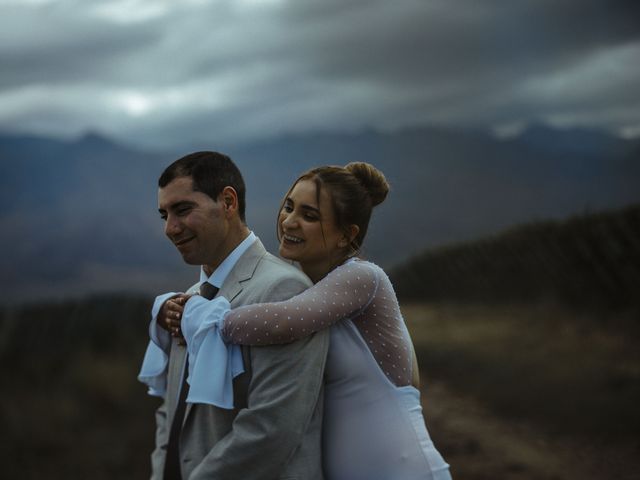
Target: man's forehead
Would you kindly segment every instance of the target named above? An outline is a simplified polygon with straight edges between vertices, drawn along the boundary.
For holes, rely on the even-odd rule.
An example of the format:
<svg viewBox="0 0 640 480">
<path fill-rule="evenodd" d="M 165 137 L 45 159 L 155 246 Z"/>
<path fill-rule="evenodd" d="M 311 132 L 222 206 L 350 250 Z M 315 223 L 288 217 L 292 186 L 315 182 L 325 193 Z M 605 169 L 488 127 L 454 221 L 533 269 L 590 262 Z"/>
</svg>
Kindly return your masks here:
<svg viewBox="0 0 640 480">
<path fill-rule="evenodd" d="M 200 192 L 193 191 L 193 181 L 191 177 L 179 177 L 169 182 L 166 186 L 158 188 L 158 200 L 159 204 L 167 204 L 167 205 L 190 198 L 197 197 Z"/>
<path fill-rule="evenodd" d="M 191 176 L 181 176 L 173 179 L 168 184 L 163 187 L 160 187 L 158 191 L 184 190 L 182 189 L 193 191 L 193 180 Z"/>
</svg>

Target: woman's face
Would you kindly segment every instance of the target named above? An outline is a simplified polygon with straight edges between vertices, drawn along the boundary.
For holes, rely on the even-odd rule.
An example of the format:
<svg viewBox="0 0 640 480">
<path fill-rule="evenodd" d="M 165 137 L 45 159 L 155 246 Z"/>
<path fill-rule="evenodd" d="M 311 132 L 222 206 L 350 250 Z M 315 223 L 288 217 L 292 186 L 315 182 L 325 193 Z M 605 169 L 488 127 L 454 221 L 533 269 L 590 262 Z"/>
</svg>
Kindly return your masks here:
<svg viewBox="0 0 640 480">
<path fill-rule="evenodd" d="M 321 189 L 318 205 L 317 188 L 314 180 L 301 180 L 293 188 L 285 200 L 278 219 L 278 227 L 280 238 L 279 252 L 282 257 L 299 262 L 304 272 L 315 282 L 328 273 L 342 259 L 347 242 L 344 235 L 338 228 L 336 224 L 329 193 L 325 188 Z"/>
</svg>

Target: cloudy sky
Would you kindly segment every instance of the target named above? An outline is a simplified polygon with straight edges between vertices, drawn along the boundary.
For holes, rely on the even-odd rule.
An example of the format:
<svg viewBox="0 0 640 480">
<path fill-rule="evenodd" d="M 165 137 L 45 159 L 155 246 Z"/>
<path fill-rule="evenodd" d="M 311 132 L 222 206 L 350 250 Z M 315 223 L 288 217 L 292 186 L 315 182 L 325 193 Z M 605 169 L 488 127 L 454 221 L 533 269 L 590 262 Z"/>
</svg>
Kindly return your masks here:
<svg viewBox="0 0 640 480">
<path fill-rule="evenodd" d="M 369 127 L 387 131 L 407 126 L 432 124 L 489 128 L 502 134 L 514 133 L 530 122 L 545 122 L 558 126 L 602 127 L 623 136 L 640 136 L 640 2 L 634 0 L 67 0 L 0 0 L 0 131 L 27 132 L 70 137 L 91 129 L 140 145 L 168 146 L 213 138 L 222 141 L 244 141 L 278 134 L 318 130 L 356 130 Z"/>
</svg>

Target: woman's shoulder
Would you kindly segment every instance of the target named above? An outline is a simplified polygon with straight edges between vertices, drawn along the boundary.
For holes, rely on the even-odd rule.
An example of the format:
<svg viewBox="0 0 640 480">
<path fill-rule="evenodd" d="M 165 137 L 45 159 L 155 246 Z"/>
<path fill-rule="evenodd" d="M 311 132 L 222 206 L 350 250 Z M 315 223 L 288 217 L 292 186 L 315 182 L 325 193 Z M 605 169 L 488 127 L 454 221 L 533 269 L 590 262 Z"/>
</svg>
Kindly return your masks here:
<svg viewBox="0 0 640 480">
<path fill-rule="evenodd" d="M 373 262 L 372 261 L 360 258 L 353 258 L 352 262 L 363 268 L 367 268 L 375 272 L 378 274 L 386 275 L 385 271 L 380 266 Z"/>
<path fill-rule="evenodd" d="M 368 260 L 354 257 L 339 266 L 332 272 L 337 276 L 341 276 L 345 275 L 354 276 L 362 278 L 363 274 L 366 277 L 375 277 L 376 279 L 387 278 L 386 274 L 382 268 L 376 264 Z"/>
<path fill-rule="evenodd" d="M 374 276 L 378 285 L 384 285 L 388 288 L 393 289 L 392 283 L 389 277 L 383 268 L 371 261 L 357 258 L 358 259 L 353 259 L 353 263 L 357 264 L 357 268 L 366 269 L 370 274 Z"/>
</svg>

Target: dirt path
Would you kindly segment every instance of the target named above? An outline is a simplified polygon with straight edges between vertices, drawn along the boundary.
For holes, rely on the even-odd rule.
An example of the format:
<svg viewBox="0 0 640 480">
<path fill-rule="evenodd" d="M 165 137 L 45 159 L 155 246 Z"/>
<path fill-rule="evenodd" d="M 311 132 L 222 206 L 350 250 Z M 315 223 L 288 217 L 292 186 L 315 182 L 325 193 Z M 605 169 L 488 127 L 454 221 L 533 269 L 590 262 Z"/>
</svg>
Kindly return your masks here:
<svg viewBox="0 0 640 480">
<path fill-rule="evenodd" d="M 436 445 L 450 465 L 454 480 L 587 480 L 640 479 L 640 470 L 636 470 L 639 456 L 638 445 L 622 448 L 610 446 L 595 445 L 587 439 L 551 439 L 531 426 L 506 421 L 493 414 L 473 400 L 456 394 L 440 383 L 431 383 L 422 395 L 426 421 Z"/>
</svg>

